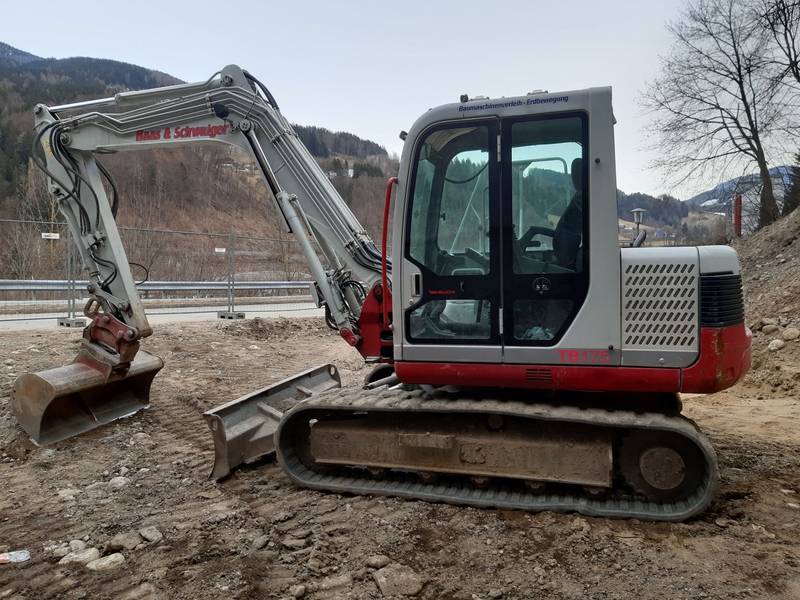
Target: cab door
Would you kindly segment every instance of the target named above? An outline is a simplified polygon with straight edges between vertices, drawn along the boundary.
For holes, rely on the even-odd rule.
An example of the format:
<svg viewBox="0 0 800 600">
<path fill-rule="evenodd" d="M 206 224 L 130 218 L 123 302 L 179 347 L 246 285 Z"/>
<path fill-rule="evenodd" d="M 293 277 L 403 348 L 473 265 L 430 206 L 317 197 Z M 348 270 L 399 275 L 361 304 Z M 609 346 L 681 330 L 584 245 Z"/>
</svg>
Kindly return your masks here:
<svg viewBox="0 0 800 600">
<path fill-rule="evenodd" d="M 501 270 L 498 139 L 499 127 L 496 118 L 436 125 L 422 134 L 415 150 L 406 220 L 402 273 L 404 333 L 403 358 L 409 360 L 451 362 L 502 362 L 500 307 L 502 285 Z"/>
<path fill-rule="evenodd" d="M 557 344 L 572 323 L 587 296 L 589 267 L 588 240 L 588 119 L 583 112 L 504 119 L 502 126 L 502 193 L 503 343 L 506 362 L 553 362 L 553 352 L 547 349 Z"/>
</svg>

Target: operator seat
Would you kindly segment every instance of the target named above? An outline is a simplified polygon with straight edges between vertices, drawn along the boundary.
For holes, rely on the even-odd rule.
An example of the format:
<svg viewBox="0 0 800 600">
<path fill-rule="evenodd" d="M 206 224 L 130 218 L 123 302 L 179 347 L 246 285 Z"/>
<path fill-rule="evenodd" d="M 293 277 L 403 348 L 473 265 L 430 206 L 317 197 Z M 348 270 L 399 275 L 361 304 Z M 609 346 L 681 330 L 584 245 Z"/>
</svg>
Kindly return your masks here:
<svg viewBox="0 0 800 600">
<path fill-rule="evenodd" d="M 561 266 L 576 272 L 580 254 L 580 250 L 583 233 L 583 162 L 579 157 L 571 162 L 571 175 L 574 187 L 576 191 L 554 230 L 553 245 L 556 262 Z"/>
</svg>

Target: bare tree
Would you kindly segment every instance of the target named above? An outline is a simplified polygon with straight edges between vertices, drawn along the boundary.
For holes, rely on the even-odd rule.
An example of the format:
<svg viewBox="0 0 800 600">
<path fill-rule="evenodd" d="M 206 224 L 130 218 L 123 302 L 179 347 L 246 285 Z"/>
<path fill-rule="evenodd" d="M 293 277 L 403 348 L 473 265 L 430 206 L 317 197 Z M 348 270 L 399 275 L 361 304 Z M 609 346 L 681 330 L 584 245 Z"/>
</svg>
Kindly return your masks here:
<svg viewBox="0 0 800 600">
<path fill-rule="evenodd" d="M 20 220 L 27 220 L 53 222 L 62 221 L 57 202 L 47 190 L 47 183 L 45 175 L 30 162 L 24 177 L 19 183 L 17 192 L 18 200 L 16 215 Z"/>
<path fill-rule="evenodd" d="M 779 212 L 769 172 L 768 152 L 776 151 L 792 124 L 786 105 L 790 91 L 774 82 L 770 32 L 760 24 L 748 6 L 736 0 L 691 0 L 680 20 L 668 26 L 674 38 L 674 46 L 670 54 L 662 60 L 661 73 L 647 88 L 643 95 L 643 105 L 654 114 L 652 128 L 657 141 L 654 147 L 664 154 L 653 164 L 679 182 L 711 174 L 716 178 L 741 175 L 756 167 L 762 183 L 759 212 L 759 225 L 765 226 L 778 218 Z"/>
<path fill-rule="evenodd" d="M 761 23 L 770 31 L 776 47 L 775 61 L 779 68 L 779 79 L 792 78 L 796 84 L 800 84 L 800 0 L 761 0 L 758 7 Z"/>
</svg>

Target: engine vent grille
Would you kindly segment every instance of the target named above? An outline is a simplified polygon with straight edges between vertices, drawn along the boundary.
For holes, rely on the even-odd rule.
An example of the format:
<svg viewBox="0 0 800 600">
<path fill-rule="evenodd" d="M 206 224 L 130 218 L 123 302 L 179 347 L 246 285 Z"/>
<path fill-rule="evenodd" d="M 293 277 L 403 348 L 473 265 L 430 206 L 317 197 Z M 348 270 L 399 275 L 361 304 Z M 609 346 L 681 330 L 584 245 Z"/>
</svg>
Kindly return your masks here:
<svg viewBox="0 0 800 600">
<path fill-rule="evenodd" d="M 703 275 L 700 278 L 700 320 L 701 326 L 714 327 L 723 327 L 738 324 L 744 322 L 744 306 L 741 277 L 735 273 Z"/>
<path fill-rule="evenodd" d="M 671 261 L 667 256 L 623 256 L 622 319 L 622 335 L 623 349 L 632 350 L 693 351 L 697 349 L 698 281 L 698 267 L 696 261 L 681 257 Z"/>
<path fill-rule="evenodd" d="M 552 370 L 549 368 L 526 368 L 526 381 L 547 382 L 552 382 Z"/>
</svg>

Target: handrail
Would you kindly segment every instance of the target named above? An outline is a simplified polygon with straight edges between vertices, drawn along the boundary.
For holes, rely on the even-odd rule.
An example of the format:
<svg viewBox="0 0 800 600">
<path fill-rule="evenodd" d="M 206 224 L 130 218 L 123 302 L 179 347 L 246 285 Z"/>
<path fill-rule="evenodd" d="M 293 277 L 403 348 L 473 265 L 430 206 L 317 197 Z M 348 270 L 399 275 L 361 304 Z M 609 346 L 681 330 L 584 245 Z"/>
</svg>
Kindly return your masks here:
<svg viewBox="0 0 800 600">
<path fill-rule="evenodd" d="M 381 301 L 383 321 L 383 328 L 388 329 L 390 325 L 389 320 L 389 299 L 390 297 L 388 285 L 388 266 L 387 253 L 388 227 L 391 203 L 392 188 L 399 182 L 397 177 L 388 178 L 385 199 L 383 220 L 382 237 L 381 266 L 381 278 L 382 292 Z"/>
</svg>

